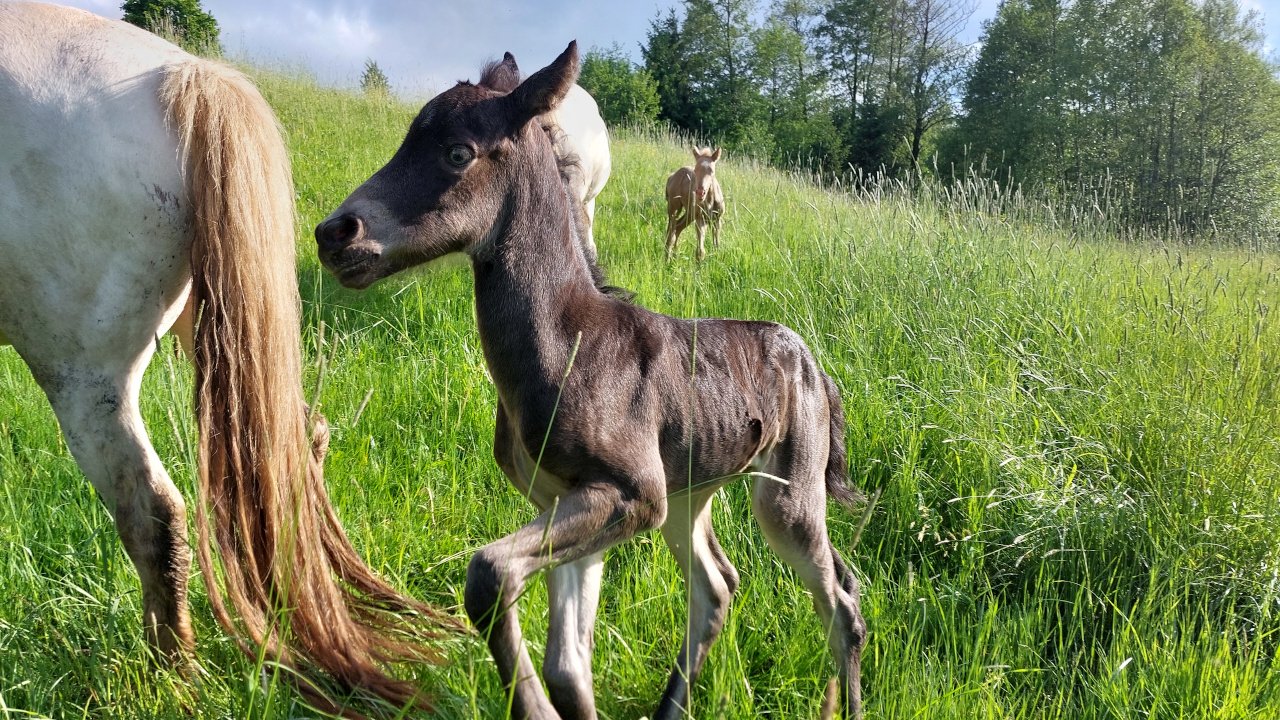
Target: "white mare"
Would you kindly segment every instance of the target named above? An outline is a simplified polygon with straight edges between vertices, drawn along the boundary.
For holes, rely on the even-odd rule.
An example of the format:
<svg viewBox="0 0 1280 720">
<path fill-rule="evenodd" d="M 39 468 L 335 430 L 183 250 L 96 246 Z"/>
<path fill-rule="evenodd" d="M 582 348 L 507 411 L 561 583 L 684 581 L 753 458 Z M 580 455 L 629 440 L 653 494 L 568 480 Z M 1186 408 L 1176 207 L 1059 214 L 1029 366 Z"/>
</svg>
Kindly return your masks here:
<svg viewBox="0 0 1280 720">
<path fill-rule="evenodd" d="M 163 658 L 181 661 L 194 646 L 186 599 L 190 561 L 184 500 L 155 453 L 139 412 L 139 388 L 158 336 L 170 327 L 192 292 L 201 317 L 195 338 L 200 495 L 213 529 L 201 522 L 200 565 L 212 579 L 211 533 L 217 547 L 224 587 L 209 581 L 214 613 L 248 652 L 266 645 L 268 656 L 306 670 L 320 670 L 347 687 L 364 687 L 400 705 L 421 701 L 415 689 L 382 673 L 381 661 L 401 658 L 396 639 L 387 644 L 358 598 L 387 609 L 421 608 L 374 578 L 345 539 L 323 489 L 321 441 L 313 448 L 302 393 L 292 185 L 288 159 L 274 116 L 251 83 L 231 68 L 193 57 L 142 29 L 73 9 L 27 3 L 0 3 L 0 332 L 15 348 L 47 395 L 75 459 L 112 514 L 125 549 L 141 576 L 144 634 Z M 290 607 L 288 634 L 277 627 L 279 608 Z"/>
<path fill-rule="evenodd" d="M 577 156 L 579 167 L 570 174 L 570 183 L 583 205 L 587 218 L 584 249 L 594 261 L 597 254 L 593 238 L 593 230 L 595 200 L 605 185 L 610 174 L 611 164 L 607 129 L 593 97 L 582 87 L 575 84 L 571 88 L 560 105 L 549 114 L 553 122 L 563 130 L 568 149 Z"/>
<path fill-rule="evenodd" d="M 190 290 L 189 241 L 191 218 L 175 142 L 157 98 L 164 76 L 155 69 L 185 59 L 182 51 L 136 28 L 129 32 L 128 52 L 103 53 L 102 19 L 85 12 L 21 3 L 0 5 L 0 279 L 0 333 L 14 345 L 49 398 L 73 455 L 116 519 L 125 545 L 142 578 L 145 619 L 151 643 L 169 654 L 192 641 L 185 603 L 185 578 L 190 562 L 186 547 L 184 502 L 153 450 L 139 414 L 137 399 L 142 376 L 158 337 L 174 322 Z"/>
</svg>

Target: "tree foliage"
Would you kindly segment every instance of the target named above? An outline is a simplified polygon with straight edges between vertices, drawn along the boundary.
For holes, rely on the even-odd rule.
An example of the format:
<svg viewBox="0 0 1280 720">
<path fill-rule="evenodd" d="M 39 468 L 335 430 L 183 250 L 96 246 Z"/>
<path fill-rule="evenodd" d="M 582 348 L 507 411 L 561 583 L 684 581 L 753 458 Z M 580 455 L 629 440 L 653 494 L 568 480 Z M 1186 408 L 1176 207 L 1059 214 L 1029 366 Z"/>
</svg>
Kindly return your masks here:
<svg viewBox="0 0 1280 720">
<path fill-rule="evenodd" d="M 646 69 L 635 67 L 620 47 L 616 46 L 608 50 L 593 48 L 584 56 L 578 83 L 595 98 L 605 122 L 610 125 L 631 124 L 650 124 L 657 120 L 660 103 L 657 84 Z"/>
<path fill-rule="evenodd" d="M 190 51 L 200 54 L 220 54 L 220 31 L 216 19 L 202 8 L 199 0 L 126 0 L 121 7 L 124 20 L 162 36 Z"/>
<path fill-rule="evenodd" d="M 1280 92 L 1273 69 L 1262 57 L 1262 37 L 1256 16 L 1241 13 L 1235 0 L 1205 0 L 1197 6 L 1189 0 L 1078 0 L 1068 6 L 1055 0 L 1006 0 L 986 30 L 983 49 L 970 73 L 963 101 L 964 112 L 951 147 L 963 145 L 970 159 L 983 158 L 990 170 L 1021 183 L 1076 188 L 1097 194 L 1124 214 L 1127 224 L 1211 234 L 1222 230 L 1275 232 L 1278 227 Z"/>
<path fill-rule="evenodd" d="M 1195 233 L 1280 233 L 1280 87 L 1276 67 L 1265 59 L 1259 17 L 1242 11 L 1237 0 L 1005 0 L 984 27 L 979 49 L 972 52 L 959 39 L 973 12 L 974 0 L 773 0 L 761 13 L 753 0 L 686 0 L 652 20 L 643 50 L 645 72 L 655 82 L 659 117 L 698 136 L 783 163 L 845 172 L 878 173 L 909 179 L 940 170 L 941 180 L 982 174 L 1004 185 L 1038 189 L 1059 201 L 1101 206 L 1131 227 L 1170 229 Z"/>
<path fill-rule="evenodd" d="M 374 59 L 367 59 L 361 76 L 360 83 L 361 90 L 367 95 L 385 97 L 390 94 L 390 81 Z"/>
</svg>

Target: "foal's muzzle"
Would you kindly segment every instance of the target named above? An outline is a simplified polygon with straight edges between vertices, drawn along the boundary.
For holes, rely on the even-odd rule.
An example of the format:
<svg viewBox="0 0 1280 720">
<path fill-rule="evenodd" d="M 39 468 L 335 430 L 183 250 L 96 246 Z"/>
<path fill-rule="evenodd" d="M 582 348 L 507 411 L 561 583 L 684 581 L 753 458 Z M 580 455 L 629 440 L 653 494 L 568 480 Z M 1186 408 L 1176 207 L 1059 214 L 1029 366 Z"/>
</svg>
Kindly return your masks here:
<svg viewBox="0 0 1280 720">
<path fill-rule="evenodd" d="M 322 260 L 327 256 L 333 256 L 361 238 L 364 234 L 364 223 L 359 217 L 353 214 L 348 213 L 339 216 L 328 218 L 317 225 L 315 229 L 315 237 Z"/>
<path fill-rule="evenodd" d="M 380 246 L 375 242 L 366 242 L 366 229 L 364 221 L 357 215 L 349 212 L 326 219 L 317 225 L 315 231 L 318 256 L 322 264 L 332 272 L 345 286 L 361 288 L 366 287 L 378 278 L 378 261 L 382 255 Z"/>
</svg>

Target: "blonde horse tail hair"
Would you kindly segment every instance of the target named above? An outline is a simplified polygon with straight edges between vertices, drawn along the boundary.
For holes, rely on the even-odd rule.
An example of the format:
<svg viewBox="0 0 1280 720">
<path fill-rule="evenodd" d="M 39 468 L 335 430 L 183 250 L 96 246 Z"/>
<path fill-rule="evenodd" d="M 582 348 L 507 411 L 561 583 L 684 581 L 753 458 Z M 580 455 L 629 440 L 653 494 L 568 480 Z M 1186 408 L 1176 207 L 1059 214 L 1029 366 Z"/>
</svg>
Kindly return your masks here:
<svg viewBox="0 0 1280 720">
<path fill-rule="evenodd" d="M 835 677 L 830 678 L 825 691 L 823 703 L 821 707 L 820 714 L 821 720 L 834 720 L 838 706 L 839 692 L 839 680 Z"/>
<path fill-rule="evenodd" d="M 303 695 L 323 711 L 353 714 L 329 697 L 332 692 L 365 691 L 399 707 L 429 708 L 429 701 L 413 684 L 387 674 L 385 663 L 440 660 L 438 646 L 446 630 L 458 626 L 448 616 L 395 591 L 364 564 L 344 533 L 325 491 L 322 463 L 328 432 L 321 419 L 313 437 L 301 387 L 300 299 L 297 293 L 293 191 L 288 158 L 274 114 L 252 84 L 241 73 L 213 61 L 195 60 L 166 67 L 161 97 L 169 122 L 178 137 L 194 220 L 191 262 L 197 323 L 195 337 L 195 400 L 199 437 L 198 555 L 214 615 L 248 655 L 283 665 Z"/>
</svg>

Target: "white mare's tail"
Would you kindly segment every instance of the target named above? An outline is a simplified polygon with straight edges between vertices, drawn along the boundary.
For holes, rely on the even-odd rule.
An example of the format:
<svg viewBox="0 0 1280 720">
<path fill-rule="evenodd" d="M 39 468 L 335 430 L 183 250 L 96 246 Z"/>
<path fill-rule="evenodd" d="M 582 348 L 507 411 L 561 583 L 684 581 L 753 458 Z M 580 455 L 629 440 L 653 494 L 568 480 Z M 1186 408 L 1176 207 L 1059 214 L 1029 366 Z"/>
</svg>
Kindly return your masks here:
<svg viewBox="0 0 1280 720">
<path fill-rule="evenodd" d="M 340 690 L 363 689 L 399 706 L 429 706 L 415 687 L 386 673 L 383 663 L 438 658 L 430 645 L 451 622 L 443 614 L 394 591 L 364 564 L 346 537 L 328 499 L 323 480 L 323 427 L 314 448 L 301 386 L 300 307 L 295 270 L 293 192 L 288 157 L 273 113 L 252 84 L 237 71 L 210 61 L 198 60 L 167 66 L 161 101 L 180 142 L 195 226 L 191 255 L 197 323 L 195 340 L 196 406 L 199 431 L 199 557 L 215 616 L 252 657 L 265 647 L 265 657 L 297 668 L 301 691 L 328 710 L 339 710 L 319 690 L 326 676 Z"/>
</svg>

